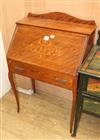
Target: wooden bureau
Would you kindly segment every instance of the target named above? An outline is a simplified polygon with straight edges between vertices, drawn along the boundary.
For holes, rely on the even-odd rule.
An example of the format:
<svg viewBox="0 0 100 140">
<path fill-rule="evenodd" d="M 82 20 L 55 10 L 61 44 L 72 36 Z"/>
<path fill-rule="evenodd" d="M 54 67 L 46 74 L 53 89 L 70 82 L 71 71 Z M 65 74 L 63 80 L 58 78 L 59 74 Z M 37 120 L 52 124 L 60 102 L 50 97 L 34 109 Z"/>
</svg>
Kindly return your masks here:
<svg viewBox="0 0 100 140">
<path fill-rule="evenodd" d="M 62 87 L 68 89 L 72 90 L 73 94 L 72 109 L 70 123 L 70 132 L 72 132 L 73 120 L 73 116 L 75 108 L 77 92 L 78 74 L 77 72 L 79 67 L 83 60 L 87 55 L 93 45 L 94 34 L 96 27 L 95 22 L 93 21 L 89 21 L 81 20 L 64 13 L 54 12 L 51 13 L 43 14 L 38 15 L 29 13 L 28 16 L 21 20 L 17 22 L 16 28 L 7 54 L 7 59 L 9 71 L 9 79 L 16 98 L 17 104 L 17 110 L 19 113 L 19 100 L 18 96 L 14 79 L 14 74 L 16 73 L 25 76 L 30 77 L 32 80 L 33 88 L 35 91 L 35 79 L 38 80 Z M 45 40 L 44 37 L 49 37 L 49 40 Z"/>
</svg>

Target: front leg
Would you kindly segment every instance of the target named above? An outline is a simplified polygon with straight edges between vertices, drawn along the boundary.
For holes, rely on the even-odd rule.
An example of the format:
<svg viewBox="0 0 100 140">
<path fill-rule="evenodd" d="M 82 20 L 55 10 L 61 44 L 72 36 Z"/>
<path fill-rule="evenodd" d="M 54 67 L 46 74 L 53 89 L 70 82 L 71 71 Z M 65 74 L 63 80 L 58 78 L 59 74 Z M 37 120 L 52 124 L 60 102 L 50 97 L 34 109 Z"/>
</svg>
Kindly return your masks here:
<svg viewBox="0 0 100 140">
<path fill-rule="evenodd" d="M 13 73 L 11 72 L 8 73 L 9 80 L 11 85 L 16 99 L 17 107 L 17 112 L 21 111 L 20 110 L 19 99 L 18 95 L 14 81 Z"/>
<path fill-rule="evenodd" d="M 71 111 L 70 124 L 70 133 L 72 133 L 72 131 L 74 120 L 75 111 L 76 103 L 77 94 L 78 90 L 77 92 L 77 86 L 78 78 L 76 77 L 77 78 L 73 81 L 72 94 L 73 94 L 72 97 L 73 95 L 72 102 L 72 107 Z"/>
</svg>

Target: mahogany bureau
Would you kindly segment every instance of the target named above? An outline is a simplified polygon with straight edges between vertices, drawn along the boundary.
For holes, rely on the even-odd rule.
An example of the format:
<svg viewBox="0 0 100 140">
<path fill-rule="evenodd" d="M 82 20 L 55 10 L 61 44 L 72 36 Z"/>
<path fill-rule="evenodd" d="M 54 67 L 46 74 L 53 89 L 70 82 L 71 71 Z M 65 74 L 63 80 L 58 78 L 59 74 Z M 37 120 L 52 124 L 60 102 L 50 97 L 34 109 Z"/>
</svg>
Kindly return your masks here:
<svg viewBox="0 0 100 140">
<path fill-rule="evenodd" d="M 95 22 L 93 21 L 87 21 L 79 19 L 64 13 L 56 12 L 53 12 L 44 14 L 37 15 L 39 14 L 33 14 L 29 13 L 28 16 L 21 20 L 17 22 L 16 28 L 7 54 L 7 59 L 9 71 L 8 76 L 9 74 L 9 79 L 16 98 L 17 104 L 17 111 L 19 112 L 20 108 L 18 94 L 16 88 L 14 77 L 14 73 L 29 77 L 32 79 L 33 87 L 35 91 L 35 79 L 38 80 L 62 87 L 68 89 L 72 90 L 73 94 L 72 105 L 71 117 L 70 122 L 70 132 L 72 132 L 74 113 L 76 101 L 77 92 L 78 70 L 79 67 L 83 60 L 87 55 L 93 45 L 94 35 L 96 27 Z"/>
</svg>

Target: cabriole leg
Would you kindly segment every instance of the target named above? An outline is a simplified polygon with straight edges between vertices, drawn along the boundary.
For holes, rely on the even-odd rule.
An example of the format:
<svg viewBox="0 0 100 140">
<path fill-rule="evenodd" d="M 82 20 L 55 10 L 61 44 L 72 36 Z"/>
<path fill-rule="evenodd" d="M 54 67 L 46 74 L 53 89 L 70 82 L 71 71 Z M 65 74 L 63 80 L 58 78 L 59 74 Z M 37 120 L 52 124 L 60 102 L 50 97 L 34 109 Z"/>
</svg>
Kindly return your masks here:
<svg viewBox="0 0 100 140">
<path fill-rule="evenodd" d="M 9 80 L 11 85 L 16 99 L 17 107 L 17 112 L 21 111 L 20 110 L 19 99 L 18 95 L 14 81 L 13 73 L 11 72 L 8 73 Z"/>
</svg>

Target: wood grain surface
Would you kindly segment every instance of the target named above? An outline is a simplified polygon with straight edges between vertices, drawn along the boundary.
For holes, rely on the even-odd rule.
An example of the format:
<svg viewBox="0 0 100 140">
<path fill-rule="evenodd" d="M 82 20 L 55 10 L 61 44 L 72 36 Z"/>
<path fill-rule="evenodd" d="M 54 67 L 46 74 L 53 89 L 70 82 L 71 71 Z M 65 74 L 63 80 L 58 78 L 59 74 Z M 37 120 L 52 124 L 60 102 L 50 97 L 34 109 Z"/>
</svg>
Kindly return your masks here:
<svg viewBox="0 0 100 140">
<path fill-rule="evenodd" d="M 16 73 L 22 75 L 30 77 L 30 78 L 39 80 L 59 86 L 64 88 L 71 89 L 73 93 L 72 106 L 70 121 L 70 132 L 72 132 L 72 128 L 74 119 L 75 106 L 76 104 L 77 90 L 78 70 L 80 65 L 92 47 L 93 43 L 95 28 L 96 28 L 95 23 L 96 22 L 90 21 L 85 21 L 77 19 L 77 24 L 76 22 L 76 18 L 72 17 L 69 19 L 70 15 L 69 15 L 62 13 L 57 13 L 53 13 L 49 13 L 49 16 L 53 17 L 54 15 L 55 14 L 55 20 L 51 18 L 49 19 L 34 17 L 34 14 L 30 15 L 22 20 L 18 22 L 11 42 L 10 47 L 7 54 L 7 58 L 9 71 L 9 79 L 11 83 L 13 90 L 15 94 L 17 105 L 17 110 L 19 113 L 19 102 L 18 95 L 16 92 L 16 87 L 14 84 L 14 79 L 13 75 Z M 48 36 L 50 40 L 46 41 L 44 40 L 44 36 Z M 66 17 L 66 21 L 62 21 L 62 17 Z M 54 36 L 54 38 L 50 38 L 50 34 Z M 71 19 L 73 19 L 73 22 L 71 22 Z M 44 18 L 45 16 L 47 14 L 44 14 Z"/>
<path fill-rule="evenodd" d="M 72 33 L 64 32 L 64 33 L 61 31 L 51 30 L 43 28 L 26 26 L 24 25 L 19 25 L 16 30 L 16 33 L 12 42 L 10 50 L 7 55 L 8 58 L 14 60 L 25 63 L 33 65 L 33 66 L 36 65 L 40 67 L 45 67 L 43 68 L 54 70 L 52 71 L 57 71 L 65 73 L 70 75 L 74 75 L 75 76 L 77 72 L 77 70 L 83 59 L 87 45 L 88 38 L 84 35 L 80 35 Z M 50 40 L 51 41 L 39 43 L 42 41 L 43 41 L 43 36 L 48 35 L 53 34 L 56 36 L 55 37 L 54 39 L 50 39 Z"/>
<path fill-rule="evenodd" d="M 58 21 L 49 19 L 45 19 L 37 18 L 39 19 L 32 17 L 28 17 L 24 18 L 24 19 L 17 22 L 17 24 L 21 24 L 34 26 L 43 27 L 55 29 L 66 31 L 78 33 L 82 34 L 86 34 L 89 35 L 93 33 L 93 32 L 96 28 L 96 26 L 92 25 L 77 23 L 70 22 L 66 21 L 67 22 L 62 21 Z"/>
</svg>

